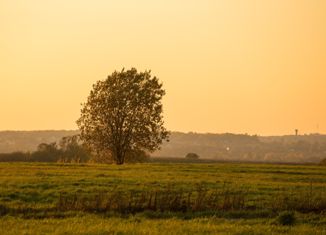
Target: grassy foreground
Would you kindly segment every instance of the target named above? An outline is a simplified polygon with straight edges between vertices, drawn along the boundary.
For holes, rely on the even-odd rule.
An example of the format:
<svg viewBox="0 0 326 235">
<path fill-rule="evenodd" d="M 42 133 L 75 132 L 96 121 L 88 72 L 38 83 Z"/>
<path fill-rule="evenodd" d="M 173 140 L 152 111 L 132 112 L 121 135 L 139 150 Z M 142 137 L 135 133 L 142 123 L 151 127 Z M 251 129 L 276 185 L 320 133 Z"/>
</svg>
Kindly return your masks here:
<svg viewBox="0 0 326 235">
<path fill-rule="evenodd" d="M 238 164 L 232 163 L 214 164 L 140 164 L 119 166 L 113 165 L 87 165 L 23 163 L 0 163 L 0 234 L 283 234 L 326 234 L 326 212 L 323 208 L 323 199 L 326 194 L 326 169 L 320 166 L 253 164 Z M 230 207 L 212 210 L 212 207 L 197 211 L 187 207 L 185 211 L 142 211 L 130 213 L 119 213 L 115 211 L 91 211 L 78 207 L 61 208 L 57 206 L 61 195 L 76 197 L 80 195 L 85 197 L 113 191 L 118 192 L 118 200 L 126 192 L 155 192 L 171 188 L 175 190 L 184 192 L 195 190 L 200 186 L 207 191 L 223 191 L 221 202 L 225 203 L 226 192 L 241 193 L 245 205 L 240 208 Z M 295 223 L 291 226 L 281 225 L 278 221 L 278 215 L 284 208 L 295 209 Z M 294 203 L 303 202 L 308 205 L 297 207 Z M 293 202 L 291 198 L 299 199 Z M 194 197 L 196 202 L 199 197 Z"/>
<path fill-rule="evenodd" d="M 230 220 L 218 218 L 200 218 L 188 220 L 184 220 L 175 218 L 165 219 L 147 219 L 140 216 L 127 219 L 113 218 L 105 218 L 93 215 L 87 215 L 78 217 L 62 219 L 46 219 L 40 220 L 30 219 L 28 220 L 19 218 L 7 217 L 0 221 L 0 234 L 79 234 L 155 234 L 159 235 L 164 234 L 238 234 L 294 234 L 298 235 L 317 234 L 326 234 L 325 228 L 321 225 L 313 225 L 304 223 L 294 226 L 281 226 L 271 224 L 269 220 L 263 219 L 245 220 L 241 219 L 237 220 Z"/>
</svg>

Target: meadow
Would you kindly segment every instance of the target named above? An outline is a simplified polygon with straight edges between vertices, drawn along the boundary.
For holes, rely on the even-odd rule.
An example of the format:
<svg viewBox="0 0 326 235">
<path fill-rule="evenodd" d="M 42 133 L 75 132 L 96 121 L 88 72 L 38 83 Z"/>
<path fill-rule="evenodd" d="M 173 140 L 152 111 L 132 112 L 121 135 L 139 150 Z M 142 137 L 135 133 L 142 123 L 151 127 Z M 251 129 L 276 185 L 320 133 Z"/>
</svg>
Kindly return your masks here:
<svg viewBox="0 0 326 235">
<path fill-rule="evenodd" d="M 288 165 L 233 163 L 156 163 L 116 165 L 36 163 L 0 163 L 0 234 L 326 234 L 326 167 L 314 165 Z M 283 214 L 290 214 L 293 221 L 288 222 L 279 216 Z"/>
</svg>

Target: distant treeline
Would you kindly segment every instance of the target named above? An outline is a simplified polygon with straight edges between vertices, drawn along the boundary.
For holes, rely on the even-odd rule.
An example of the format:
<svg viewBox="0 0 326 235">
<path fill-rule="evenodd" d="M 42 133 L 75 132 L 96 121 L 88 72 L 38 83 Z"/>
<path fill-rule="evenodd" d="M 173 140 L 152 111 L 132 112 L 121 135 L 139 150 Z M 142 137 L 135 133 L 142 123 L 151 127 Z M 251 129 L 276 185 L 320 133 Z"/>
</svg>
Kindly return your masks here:
<svg viewBox="0 0 326 235">
<path fill-rule="evenodd" d="M 54 142 L 49 144 L 45 143 L 39 144 L 36 151 L 30 152 L 23 152 L 1 153 L 0 156 L 0 161 L 3 162 L 64 162 L 77 163 L 88 162 L 91 158 L 91 153 L 84 147 L 78 142 L 78 136 L 72 136 L 68 137 L 63 137 L 58 143 Z"/>
<path fill-rule="evenodd" d="M 172 132 L 169 142 L 163 143 L 161 150 L 153 153 L 153 157 L 185 158 L 188 153 L 195 153 L 199 155 L 201 159 L 209 159 L 221 161 L 269 162 L 292 163 L 317 163 L 326 158 L 326 135 L 313 134 L 309 135 L 304 135 L 274 136 L 270 137 L 254 136 L 243 134 L 209 134 L 187 133 Z M 80 156 L 68 155 L 59 143 L 64 136 L 73 136 L 79 133 L 76 131 L 31 131 L 20 132 L 8 131 L 6 132 L 0 132 L 0 153 L 11 153 L 9 154 L 0 154 L 0 162 L 3 159 L 30 159 L 30 161 L 39 161 L 40 151 L 44 157 L 44 148 L 51 152 L 47 158 L 53 161 L 66 161 L 88 161 L 93 157 L 89 154 Z M 38 145 L 45 142 L 46 144 Z"/>
<path fill-rule="evenodd" d="M 90 162 L 105 163 L 109 163 L 112 161 L 107 158 L 101 158 L 102 156 L 93 153 L 86 148 L 80 141 L 78 135 L 74 135 L 72 136 L 63 137 L 60 141 L 51 143 L 42 143 L 38 145 L 37 150 L 30 152 L 26 152 L 18 151 L 10 153 L 0 153 L 0 162 L 50 162 L 73 163 L 83 163 Z M 126 158 L 126 162 L 142 162 L 149 161 L 149 155 L 141 151 L 136 152 L 131 152 L 127 154 Z"/>
<path fill-rule="evenodd" d="M 36 151 L 39 144 L 42 143 L 47 143 L 47 144 L 56 142 L 60 141 L 63 137 L 77 135 L 79 131 L 72 131 L 61 130 L 57 131 L 0 131 L 0 153 L 9 153 L 21 151 L 22 152 L 29 152 Z"/>
<path fill-rule="evenodd" d="M 267 137 L 233 134 L 219 134 L 173 133 L 170 138 L 170 141 L 163 144 L 161 151 L 157 152 L 154 156 L 161 157 L 177 157 L 181 158 L 190 152 L 196 153 L 202 158 L 223 161 L 268 162 L 279 162 L 288 163 L 292 162 L 297 163 L 317 163 L 326 158 L 326 135 L 321 135 L 317 134 L 296 136 L 283 136 Z"/>
</svg>

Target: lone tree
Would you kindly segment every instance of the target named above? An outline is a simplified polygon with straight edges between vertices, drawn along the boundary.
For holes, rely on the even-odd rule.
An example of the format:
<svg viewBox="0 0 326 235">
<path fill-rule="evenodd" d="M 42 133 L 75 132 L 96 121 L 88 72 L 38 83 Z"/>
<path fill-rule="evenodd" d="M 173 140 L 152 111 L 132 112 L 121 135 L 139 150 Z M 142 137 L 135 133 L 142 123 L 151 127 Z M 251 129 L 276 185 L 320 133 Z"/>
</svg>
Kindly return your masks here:
<svg viewBox="0 0 326 235">
<path fill-rule="evenodd" d="M 134 153 L 145 151 L 151 152 L 158 149 L 163 140 L 168 139 L 169 133 L 164 127 L 161 98 L 166 94 L 157 78 L 152 76 L 150 71 L 138 72 L 135 68 L 125 71 L 124 69 L 120 72 L 115 71 L 103 81 L 99 81 L 94 84 L 86 103 L 82 104 L 81 115 L 77 123 L 81 132 L 81 140 L 92 150 L 96 153 L 107 158 L 110 158 L 118 164 L 123 164 L 126 155 L 130 156 Z"/>
</svg>

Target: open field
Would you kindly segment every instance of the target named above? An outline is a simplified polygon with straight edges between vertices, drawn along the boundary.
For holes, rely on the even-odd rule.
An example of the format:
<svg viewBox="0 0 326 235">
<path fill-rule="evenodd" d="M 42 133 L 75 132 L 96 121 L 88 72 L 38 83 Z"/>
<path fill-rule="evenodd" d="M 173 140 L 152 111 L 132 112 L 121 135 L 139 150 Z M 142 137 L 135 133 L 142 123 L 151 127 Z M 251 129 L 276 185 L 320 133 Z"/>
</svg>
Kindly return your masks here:
<svg viewBox="0 0 326 235">
<path fill-rule="evenodd" d="M 121 166 L 111 165 L 103 165 L 20 163 L 0 163 L 0 234 L 122 234 L 273 234 L 326 234 L 326 168 L 320 166 L 222 163 L 210 164 L 165 164 L 161 163 L 126 165 Z M 293 226 L 282 226 L 277 219 L 280 212 L 292 210 L 296 220 Z"/>
</svg>

